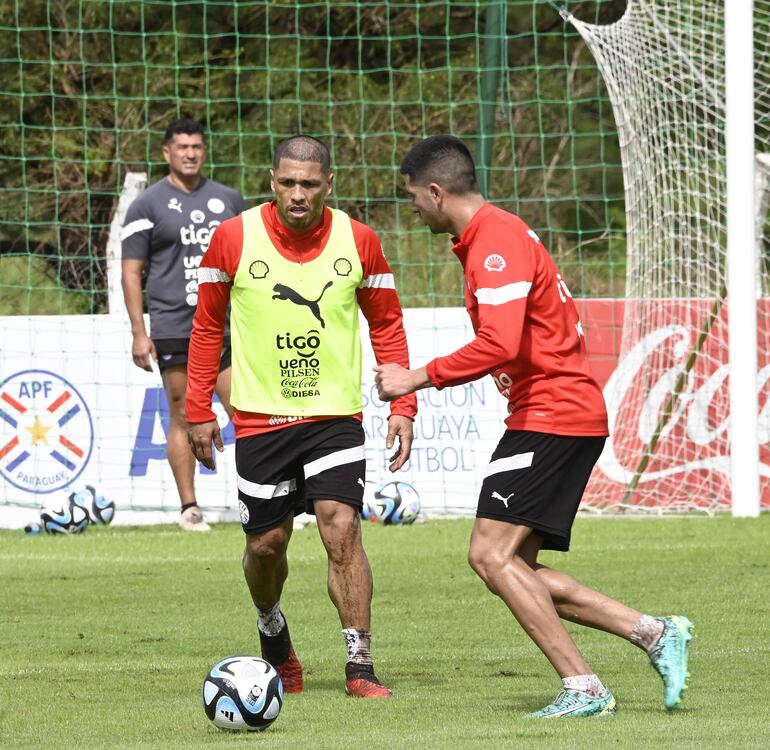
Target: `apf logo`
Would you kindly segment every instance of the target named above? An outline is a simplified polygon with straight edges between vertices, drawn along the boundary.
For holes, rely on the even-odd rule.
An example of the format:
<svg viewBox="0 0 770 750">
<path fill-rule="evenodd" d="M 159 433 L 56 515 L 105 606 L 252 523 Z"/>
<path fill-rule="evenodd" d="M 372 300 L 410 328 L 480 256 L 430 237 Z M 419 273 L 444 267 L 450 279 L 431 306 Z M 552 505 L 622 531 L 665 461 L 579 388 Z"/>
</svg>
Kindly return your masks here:
<svg viewBox="0 0 770 750">
<path fill-rule="evenodd" d="M 29 492 L 46 494 L 64 488 L 80 475 L 88 463 L 93 447 L 93 424 L 87 404 L 76 388 L 62 377 L 52 372 L 40 370 L 25 370 L 10 376 L 0 384 L 0 474 L 15 487 Z"/>
</svg>

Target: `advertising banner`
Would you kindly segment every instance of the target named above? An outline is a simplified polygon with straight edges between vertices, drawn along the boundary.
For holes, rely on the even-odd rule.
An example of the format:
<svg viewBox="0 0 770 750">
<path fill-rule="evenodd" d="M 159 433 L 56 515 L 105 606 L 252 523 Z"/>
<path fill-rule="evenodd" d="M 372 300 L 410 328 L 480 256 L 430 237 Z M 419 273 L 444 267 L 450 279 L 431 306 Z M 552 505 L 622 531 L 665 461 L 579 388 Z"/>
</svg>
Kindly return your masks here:
<svg viewBox="0 0 770 750">
<path fill-rule="evenodd" d="M 116 524 L 175 520 L 179 505 L 176 487 L 165 455 L 168 408 L 158 372 L 147 373 L 132 364 L 129 322 L 121 316 L 7 317 L 0 320 L 0 526 L 19 526 L 58 493 L 68 493 L 89 483 L 98 487 L 117 504 Z M 487 462 L 504 429 L 506 403 L 489 376 L 463 386 L 419 391 L 412 459 L 394 476 L 388 470 L 390 451 L 385 448 L 389 405 L 378 400 L 372 369 L 375 365 L 363 319 L 363 423 L 367 440 L 367 493 L 392 477 L 412 483 L 419 492 L 424 514 L 449 516 L 472 514 Z M 638 442 L 650 441 L 644 415 L 659 410 L 676 361 L 686 356 L 693 332 L 676 323 L 676 305 L 671 306 L 672 322 L 631 347 L 625 359 L 618 363 L 624 302 L 616 300 L 578 300 L 594 374 L 606 391 L 612 435 L 589 488 L 589 501 L 604 504 L 621 502 L 639 446 L 616 441 L 619 423 L 633 423 Z M 716 477 L 711 484 L 723 492 L 729 459 L 726 390 L 727 365 L 705 355 L 688 381 L 644 482 L 659 481 L 663 492 L 695 475 Z M 464 344 L 472 335 L 466 312 L 460 308 L 406 309 L 405 322 L 413 366 L 419 366 Z M 195 483 L 200 504 L 212 519 L 238 519 L 234 458 L 234 431 L 221 404 L 215 403 L 225 445 L 214 473 L 198 466 Z M 770 362 L 761 362 L 758 376 L 764 508 L 770 506 L 770 405 L 766 396 Z M 643 361 L 658 357 L 662 372 L 653 385 L 638 381 Z"/>
</svg>

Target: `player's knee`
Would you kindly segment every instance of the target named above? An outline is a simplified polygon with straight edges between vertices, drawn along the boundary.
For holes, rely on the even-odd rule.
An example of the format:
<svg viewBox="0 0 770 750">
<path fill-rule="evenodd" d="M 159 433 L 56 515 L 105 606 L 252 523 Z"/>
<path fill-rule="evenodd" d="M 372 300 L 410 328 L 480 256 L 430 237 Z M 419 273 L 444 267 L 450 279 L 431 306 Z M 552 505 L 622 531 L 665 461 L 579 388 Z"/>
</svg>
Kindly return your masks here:
<svg viewBox="0 0 770 750">
<path fill-rule="evenodd" d="M 288 539 L 280 530 L 273 530 L 263 534 L 247 536 L 243 559 L 244 570 L 253 565 L 257 565 L 261 567 L 270 567 L 284 563 Z"/>
<path fill-rule="evenodd" d="M 470 566 L 474 571 L 483 581 L 489 585 L 494 567 L 492 556 L 488 550 L 477 544 L 472 544 L 468 553 L 468 562 Z"/>
<path fill-rule="evenodd" d="M 499 592 L 495 582 L 494 570 L 494 566 L 489 559 L 489 557 L 478 551 L 475 552 L 473 548 L 469 551 L 468 560 L 470 566 L 481 579 L 492 594 L 499 596 Z"/>
<path fill-rule="evenodd" d="M 361 539 L 360 520 L 354 508 L 338 503 L 324 507 L 322 513 L 318 515 L 318 505 L 316 505 L 317 515 L 322 538 L 330 560 L 336 563 L 343 563 L 348 559 L 357 558 L 363 550 Z"/>
</svg>

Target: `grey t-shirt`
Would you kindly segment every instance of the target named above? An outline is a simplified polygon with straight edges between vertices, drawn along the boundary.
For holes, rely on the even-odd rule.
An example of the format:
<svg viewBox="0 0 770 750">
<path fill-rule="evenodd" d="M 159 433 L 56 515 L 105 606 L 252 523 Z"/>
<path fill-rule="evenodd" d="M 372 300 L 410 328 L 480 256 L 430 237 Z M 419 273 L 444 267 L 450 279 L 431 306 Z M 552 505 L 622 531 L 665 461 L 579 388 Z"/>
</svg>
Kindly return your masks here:
<svg viewBox="0 0 770 750">
<path fill-rule="evenodd" d="M 146 291 L 152 339 L 189 338 L 198 297 L 197 270 L 208 247 L 213 230 L 224 220 L 240 214 L 245 208 L 244 199 L 238 191 L 204 178 L 191 194 L 177 188 L 164 178 L 145 190 L 129 207 L 121 233 L 122 257 L 126 259 L 140 259 L 146 262 Z"/>
</svg>

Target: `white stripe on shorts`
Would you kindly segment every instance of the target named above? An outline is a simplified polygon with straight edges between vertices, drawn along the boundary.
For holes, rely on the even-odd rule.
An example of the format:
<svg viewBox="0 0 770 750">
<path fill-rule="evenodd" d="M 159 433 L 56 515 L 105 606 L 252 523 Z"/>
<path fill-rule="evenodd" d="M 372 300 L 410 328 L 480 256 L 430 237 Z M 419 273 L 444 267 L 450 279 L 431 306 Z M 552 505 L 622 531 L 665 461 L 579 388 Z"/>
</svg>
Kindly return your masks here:
<svg viewBox="0 0 770 750">
<path fill-rule="evenodd" d="M 493 288 L 481 288 L 477 289 L 475 294 L 479 304 L 486 304 L 495 306 L 505 304 L 510 301 L 527 297 L 533 283 L 526 281 L 521 281 L 508 284 L 501 287 Z"/>
<path fill-rule="evenodd" d="M 364 444 L 350 448 L 337 451 L 310 462 L 304 466 L 305 478 L 309 478 L 329 469 L 342 465 L 359 461 L 365 459 L 365 455 Z"/>
<path fill-rule="evenodd" d="M 230 276 L 224 271 L 218 268 L 204 267 L 199 267 L 197 274 L 197 279 L 199 284 L 208 283 L 223 282 L 227 283 L 231 281 Z"/>
<path fill-rule="evenodd" d="M 487 467 L 484 477 L 486 478 L 495 474 L 527 468 L 531 466 L 533 460 L 534 452 L 526 452 L 503 458 L 492 461 Z"/>
<path fill-rule="evenodd" d="M 276 485 L 268 484 L 260 484 L 247 480 L 239 475 L 237 477 L 237 486 L 240 491 L 252 498 L 259 499 L 270 499 L 275 497 L 284 496 L 296 490 L 297 486 L 297 479 L 286 480 Z"/>
</svg>

